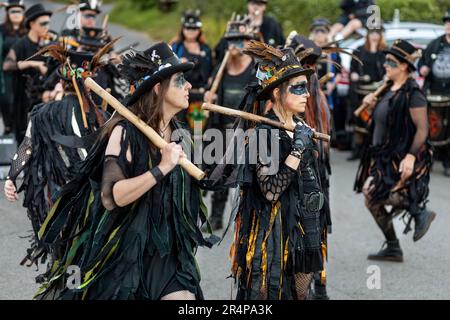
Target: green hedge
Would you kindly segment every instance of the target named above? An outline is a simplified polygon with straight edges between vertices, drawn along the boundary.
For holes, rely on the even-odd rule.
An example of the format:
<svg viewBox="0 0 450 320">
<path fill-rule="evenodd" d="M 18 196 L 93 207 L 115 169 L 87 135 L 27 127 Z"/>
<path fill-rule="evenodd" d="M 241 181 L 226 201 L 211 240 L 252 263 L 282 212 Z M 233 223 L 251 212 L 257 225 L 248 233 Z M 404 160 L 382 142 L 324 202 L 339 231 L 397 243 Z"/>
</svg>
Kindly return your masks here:
<svg viewBox="0 0 450 320">
<path fill-rule="evenodd" d="M 169 41 L 178 31 L 180 26 L 180 16 L 182 11 L 189 8 L 201 10 L 207 39 L 210 44 L 214 45 L 223 33 L 226 26 L 227 21 L 233 12 L 245 13 L 247 0 L 180 0 L 173 13 L 162 13 L 157 10 L 156 0 L 118 0 L 111 16 L 112 21 L 117 22 L 136 29 L 146 31 L 153 39 Z M 267 12 L 277 18 L 282 24 L 286 34 L 295 29 L 302 33 L 306 33 L 313 18 L 321 16 L 336 21 L 340 14 L 339 4 L 341 0 L 270 0 Z M 400 9 L 401 20 L 431 22 L 442 24 L 441 19 L 445 11 L 450 5 L 450 0 L 378 0 L 377 4 L 381 7 L 382 18 L 387 21 L 392 19 L 396 8 Z"/>
</svg>

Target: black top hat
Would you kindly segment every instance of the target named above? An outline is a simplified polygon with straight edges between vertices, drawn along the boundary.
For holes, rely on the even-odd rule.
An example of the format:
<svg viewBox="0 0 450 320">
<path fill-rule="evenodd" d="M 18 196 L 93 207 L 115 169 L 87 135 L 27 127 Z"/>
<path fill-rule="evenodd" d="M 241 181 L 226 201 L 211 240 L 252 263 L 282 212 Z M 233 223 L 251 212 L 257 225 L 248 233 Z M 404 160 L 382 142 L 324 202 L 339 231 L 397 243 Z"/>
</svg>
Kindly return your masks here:
<svg viewBox="0 0 450 320">
<path fill-rule="evenodd" d="M 184 12 L 183 16 L 181 20 L 182 24 L 184 28 L 193 28 L 198 29 L 202 28 L 202 23 L 200 19 L 200 13 L 201 12 L 197 11 L 187 10 L 189 11 Z"/>
<path fill-rule="evenodd" d="M 125 55 L 123 62 L 119 67 L 121 75 L 128 80 L 131 86 L 129 95 L 125 100 L 125 106 L 132 106 L 142 95 L 152 89 L 154 85 L 166 79 L 179 72 L 185 72 L 191 70 L 194 66 L 192 62 L 183 63 L 166 43 L 161 42 L 156 44 L 144 51 L 138 51 L 134 50 L 129 54 Z"/>
<path fill-rule="evenodd" d="M 80 0 L 80 2 L 79 7 L 80 11 L 84 11 L 89 10 L 97 12 L 98 14 L 101 13 L 100 6 L 101 8 L 102 2 L 101 0 Z"/>
<path fill-rule="evenodd" d="M 322 57 L 323 51 L 321 47 L 317 45 L 311 40 L 305 37 L 298 34 L 297 32 L 293 31 L 288 37 L 286 41 L 286 47 L 292 48 L 295 54 L 300 61 L 301 65 L 309 65 L 311 66 L 317 63 L 318 59 Z"/>
<path fill-rule="evenodd" d="M 255 32 L 251 29 L 250 24 L 250 19 L 247 15 L 242 17 L 242 19 L 240 15 L 235 16 L 233 13 L 233 16 L 228 23 L 226 32 L 224 38 L 228 40 L 233 39 L 249 39 L 247 40 L 255 39 Z"/>
<path fill-rule="evenodd" d="M 450 9 L 448 9 L 446 13 L 443 18 L 442 17 L 444 23 L 448 21 L 450 21 Z"/>
<path fill-rule="evenodd" d="M 6 5 L 6 10 L 10 10 L 8 9 L 15 7 L 19 7 L 23 9 L 25 9 L 24 1 L 22 0 L 8 0 L 7 4 Z"/>
<path fill-rule="evenodd" d="M 248 0 L 248 2 L 256 2 L 266 4 L 268 4 L 268 0 Z"/>
<path fill-rule="evenodd" d="M 268 100 L 273 89 L 292 78 L 299 76 L 304 75 L 308 78 L 315 72 L 311 69 L 305 69 L 302 67 L 300 62 L 291 48 L 277 49 L 261 42 L 252 40 L 249 45 L 245 48 L 243 52 L 255 58 L 257 63 L 257 77 L 262 88 L 257 96 L 257 100 Z"/>
<path fill-rule="evenodd" d="M 95 48 L 99 48 L 104 46 L 107 42 L 107 35 L 104 29 L 100 28 L 95 28 L 83 27 L 81 31 L 79 41 L 78 41 L 81 45 Z"/>
<path fill-rule="evenodd" d="M 94 56 L 92 53 L 84 52 L 77 52 L 70 49 L 67 53 L 67 61 L 63 64 L 57 69 L 57 73 L 59 77 L 67 81 L 71 81 L 71 80 L 74 75 L 78 78 L 85 78 L 90 75 L 92 71 L 91 66 L 91 62 Z"/>
<path fill-rule="evenodd" d="M 422 54 L 420 49 L 416 49 L 411 43 L 405 40 L 398 39 L 393 43 L 392 47 L 384 51 L 385 54 L 392 54 L 401 61 L 407 63 L 414 72 L 416 69 L 415 63 L 419 57 L 420 58 Z"/>
<path fill-rule="evenodd" d="M 46 10 L 44 6 L 41 4 L 35 4 L 26 10 L 25 15 L 25 25 L 28 29 L 29 27 L 30 22 L 31 22 L 42 16 L 49 16 L 51 17 L 53 13 L 49 10 Z"/>
<path fill-rule="evenodd" d="M 315 19 L 314 19 L 310 27 L 310 31 L 312 31 L 317 28 L 321 27 L 326 29 L 326 30 L 330 31 L 331 24 L 329 20 L 325 18 L 317 18 Z"/>
</svg>

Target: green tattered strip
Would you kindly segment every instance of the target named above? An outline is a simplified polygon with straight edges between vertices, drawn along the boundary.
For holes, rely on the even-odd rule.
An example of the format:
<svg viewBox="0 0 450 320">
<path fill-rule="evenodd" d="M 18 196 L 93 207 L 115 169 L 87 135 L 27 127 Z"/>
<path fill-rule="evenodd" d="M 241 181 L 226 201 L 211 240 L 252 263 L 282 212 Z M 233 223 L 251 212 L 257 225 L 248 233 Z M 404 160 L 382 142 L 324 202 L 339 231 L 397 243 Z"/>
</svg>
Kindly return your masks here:
<svg viewBox="0 0 450 320">
<path fill-rule="evenodd" d="M 88 201 L 87 209 L 86 210 L 83 224 L 85 225 L 88 217 L 89 215 L 90 208 L 94 200 L 94 193 L 95 192 L 91 191 Z"/>
<path fill-rule="evenodd" d="M 91 279 L 91 277 L 99 265 L 101 269 L 118 247 L 120 241 L 116 241 L 118 242 L 113 246 L 111 250 L 105 258 L 103 262 L 101 260 L 96 263 L 93 268 L 86 273 L 84 283 L 80 285 L 79 289 L 83 289 L 96 278 L 95 274 Z M 107 246 L 117 233 L 120 228 L 120 226 L 119 226 L 112 232 L 107 242 L 103 248 Z"/>
<path fill-rule="evenodd" d="M 52 219 L 58 207 L 61 200 L 61 198 L 58 198 L 54 205 L 52 207 L 45 220 L 40 229 L 38 233 L 38 236 L 39 240 L 42 240 L 43 234 L 44 234 L 46 230 L 48 225 Z"/>
</svg>

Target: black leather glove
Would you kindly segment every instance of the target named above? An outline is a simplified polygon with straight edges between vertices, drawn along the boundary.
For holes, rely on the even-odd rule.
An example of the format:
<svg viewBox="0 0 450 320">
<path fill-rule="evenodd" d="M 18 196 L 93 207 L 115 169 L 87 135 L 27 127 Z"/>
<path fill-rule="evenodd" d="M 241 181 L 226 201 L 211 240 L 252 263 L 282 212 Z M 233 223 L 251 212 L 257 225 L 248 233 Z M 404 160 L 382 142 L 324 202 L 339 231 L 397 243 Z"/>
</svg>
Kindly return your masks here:
<svg viewBox="0 0 450 320">
<path fill-rule="evenodd" d="M 313 145 L 313 136 L 314 132 L 309 126 L 299 123 L 298 123 L 295 128 L 294 130 L 294 134 L 292 146 L 292 151 L 294 156 L 302 155 L 304 151 L 308 148 L 312 147 Z"/>
</svg>

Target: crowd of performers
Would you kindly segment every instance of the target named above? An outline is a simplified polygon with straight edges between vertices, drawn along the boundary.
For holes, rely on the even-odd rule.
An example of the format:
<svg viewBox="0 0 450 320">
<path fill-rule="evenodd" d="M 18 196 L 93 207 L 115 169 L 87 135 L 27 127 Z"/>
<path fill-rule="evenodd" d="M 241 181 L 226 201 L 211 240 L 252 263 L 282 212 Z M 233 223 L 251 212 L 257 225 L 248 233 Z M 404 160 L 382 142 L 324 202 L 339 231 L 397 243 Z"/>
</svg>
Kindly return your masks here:
<svg viewBox="0 0 450 320">
<path fill-rule="evenodd" d="M 328 244 L 332 223 L 329 196 L 331 168 L 330 163 L 330 142 L 319 139 L 317 133 L 331 135 L 341 120 L 337 114 L 336 82 L 339 77 L 340 55 L 349 53 L 335 42 L 362 26 L 366 18 L 362 12 L 373 1 L 343 1 L 344 14 L 335 26 L 323 18 L 313 19 L 309 35 L 301 35 L 294 31 L 285 39 L 280 24 L 265 13 L 268 0 L 249 0 L 247 15 L 233 15 L 221 40 L 214 50 L 205 43 L 199 11 L 184 12 L 179 34 L 170 44 L 158 43 L 143 51 L 132 49 L 122 55 L 114 51 L 115 39 L 111 39 L 106 29 L 95 27 L 101 10 L 99 1 L 79 1 L 80 29 L 64 30 L 61 35 L 49 36 L 49 24 L 52 13 L 39 4 L 26 9 L 22 1 L 8 1 L 6 22 L 1 28 L 3 50 L 2 107 L 5 131 L 15 133 L 18 145 L 5 186 L 7 200 L 16 201 L 21 191 L 33 229 L 31 246 L 21 264 L 46 263 L 47 269 L 36 280 L 41 286 L 34 299 L 150 299 L 154 300 L 203 299 L 195 253 L 199 246 L 211 247 L 221 240 L 212 231 L 234 228 L 233 243 L 230 250 L 231 268 L 239 300 L 268 299 L 329 299 L 326 288 Z M 355 126 L 353 159 L 360 159 L 354 190 L 364 194 L 366 205 L 385 237 L 386 243 L 379 252 L 369 255 L 368 259 L 402 262 L 403 256 L 392 220 L 400 214 L 407 220 L 405 234 L 414 227 L 413 238 L 416 242 L 426 234 L 436 214 L 427 208 L 430 174 L 435 150 L 439 150 L 448 174 L 450 154 L 449 130 L 433 136 L 428 115 L 446 110 L 443 99 L 430 101 L 414 79 L 416 71 L 427 77 L 427 94 L 441 97 L 449 94 L 450 45 L 450 11 L 443 17 L 447 34 L 431 43 L 417 66 L 421 53 L 410 43 L 399 39 L 389 48 L 384 41 L 382 25 L 368 29 L 366 44 L 352 55 L 351 78 L 354 110 L 362 103 L 366 106 L 361 115 L 352 119 Z M 206 175 L 202 179 L 192 176 L 181 164 L 192 158 L 194 139 L 191 133 L 198 122 L 203 130 L 250 130 L 258 140 L 256 149 L 245 139 L 242 156 L 247 160 L 200 165 Z M 110 99 L 94 94 L 85 83 L 91 77 L 148 127 L 155 131 L 162 143 L 151 140 L 145 130 L 113 105 Z M 201 110 L 204 102 L 242 111 L 272 122 L 233 117 L 228 114 Z M 237 191 L 228 225 L 224 224 L 224 212 L 231 187 Z M 67 286 L 70 266 L 77 266 L 81 272 L 81 281 L 75 288 Z M 218 153 L 228 160 L 239 142 L 236 136 Z M 203 202 L 205 191 L 212 192 L 212 209 L 209 215 Z"/>
</svg>

